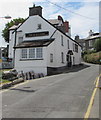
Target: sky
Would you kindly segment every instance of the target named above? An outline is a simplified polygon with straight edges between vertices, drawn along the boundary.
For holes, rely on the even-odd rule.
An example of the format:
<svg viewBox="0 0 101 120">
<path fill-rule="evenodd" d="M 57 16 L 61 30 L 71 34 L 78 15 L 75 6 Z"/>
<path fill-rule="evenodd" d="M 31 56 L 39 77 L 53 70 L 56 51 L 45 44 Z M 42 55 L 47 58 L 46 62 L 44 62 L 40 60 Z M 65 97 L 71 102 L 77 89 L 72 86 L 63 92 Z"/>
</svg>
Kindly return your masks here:
<svg viewBox="0 0 101 120">
<path fill-rule="evenodd" d="M 71 34 L 73 39 L 76 36 L 74 35 L 79 35 L 81 39 L 82 38 L 86 38 L 88 36 L 88 32 L 91 30 L 93 30 L 93 32 L 99 32 L 99 1 L 101 0 L 0 0 L 0 44 L 0 48 L 1 46 L 5 46 L 8 44 L 4 42 L 4 40 L 1 35 L 6 23 L 10 22 L 13 19 L 21 17 L 22 18 L 27 18 L 29 14 L 29 7 L 32 7 L 34 3 L 37 6 L 42 6 L 43 10 L 43 17 L 46 19 L 57 19 L 57 16 L 60 15 L 64 18 L 62 19 L 69 21 L 71 28 Z M 1 18 L 2 17 L 6 16 L 9 15 L 13 18 L 11 19 L 7 19 Z M 100 6 L 101 8 L 101 5 Z"/>
</svg>

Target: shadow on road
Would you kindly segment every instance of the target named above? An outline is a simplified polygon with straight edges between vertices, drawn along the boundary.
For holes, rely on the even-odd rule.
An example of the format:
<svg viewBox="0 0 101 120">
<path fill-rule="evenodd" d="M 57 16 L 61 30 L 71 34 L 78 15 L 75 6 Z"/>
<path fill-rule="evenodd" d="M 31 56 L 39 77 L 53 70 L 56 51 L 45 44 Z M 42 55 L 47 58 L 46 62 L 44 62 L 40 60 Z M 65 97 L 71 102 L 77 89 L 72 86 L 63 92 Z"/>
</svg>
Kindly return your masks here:
<svg viewBox="0 0 101 120">
<path fill-rule="evenodd" d="M 30 90 L 24 89 L 13 88 L 9 90 L 12 90 L 24 92 L 35 92 L 37 90 Z"/>
<path fill-rule="evenodd" d="M 87 68 L 91 66 L 83 63 L 80 63 L 82 64 L 71 66 L 73 67 L 66 67 L 61 69 L 61 68 L 57 70 L 52 70 L 50 75 L 48 75 L 48 76 L 60 74 L 65 73 L 74 72 L 78 72 L 79 71 Z"/>
<path fill-rule="evenodd" d="M 63 73 L 76 72 L 78 72 L 79 71 L 87 68 L 91 66 L 89 65 L 88 65 L 81 63 L 83 64 L 77 65 L 76 65 L 68 69 L 68 67 L 66 72 L 66 69 Z"/>
</svg>

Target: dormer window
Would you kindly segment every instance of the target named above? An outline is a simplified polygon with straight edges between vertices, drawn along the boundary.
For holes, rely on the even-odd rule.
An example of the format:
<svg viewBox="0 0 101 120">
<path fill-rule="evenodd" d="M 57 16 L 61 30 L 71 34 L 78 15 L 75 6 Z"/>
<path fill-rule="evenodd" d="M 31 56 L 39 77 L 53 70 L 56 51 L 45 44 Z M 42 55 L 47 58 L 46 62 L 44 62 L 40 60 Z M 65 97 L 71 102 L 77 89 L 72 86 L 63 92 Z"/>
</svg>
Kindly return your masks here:
<svg viewBox="0 0 101 120">
<path fill-rule="evenodd" d="M 41 27 L 41 23 L 40 25 L 39 23 L 37 29 L 41 29 L 42 25 Z"/>
</svg>

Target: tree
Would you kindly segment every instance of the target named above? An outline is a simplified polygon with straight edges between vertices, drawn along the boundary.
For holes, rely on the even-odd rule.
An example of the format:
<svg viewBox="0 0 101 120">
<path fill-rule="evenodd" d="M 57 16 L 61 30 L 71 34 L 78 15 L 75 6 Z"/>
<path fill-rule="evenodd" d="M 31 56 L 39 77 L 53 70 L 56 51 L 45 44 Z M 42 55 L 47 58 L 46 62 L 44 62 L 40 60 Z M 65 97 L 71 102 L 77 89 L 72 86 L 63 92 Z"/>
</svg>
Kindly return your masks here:
<svg viewBox="0 0 101 120">
<path fill-rule="evenodd" d="M 94 44 L 94 47 L 97 52 L 101 51 L 101 38 L 100 38 L 96 40 Z"/>
<path fill-rule="evenodd" d="M 14 19 L 9 22 L 5 25 L 5 27 L 2 31 L 2 35 L 5 41 L 5 42 L 9 42 L 9 28 L 13 26 L 14 25 L 19 25 L 17 24 L 22 23 L 26 20 L 23 18 L 16 18 L 18 19 Z"/>
</svg>

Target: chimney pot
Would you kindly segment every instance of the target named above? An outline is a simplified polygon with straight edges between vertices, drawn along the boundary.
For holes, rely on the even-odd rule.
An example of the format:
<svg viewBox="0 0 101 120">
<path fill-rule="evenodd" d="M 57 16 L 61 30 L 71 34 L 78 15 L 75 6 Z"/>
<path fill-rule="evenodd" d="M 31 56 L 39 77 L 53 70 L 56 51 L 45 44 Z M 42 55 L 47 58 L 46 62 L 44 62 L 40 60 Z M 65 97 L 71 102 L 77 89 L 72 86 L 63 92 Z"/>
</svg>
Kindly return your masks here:
<svg viewBox="0 0 101 120">
<path fill-rule="evenodd" d="M 59 14 L 58 19 L 59 20 L 63 20 L 63 19 Z"/>
<path fill-rule="evenodd" d="M 76 35 L 75 38 L 75 40 L 79 40 L 79 35 Z"/>
</svg>

